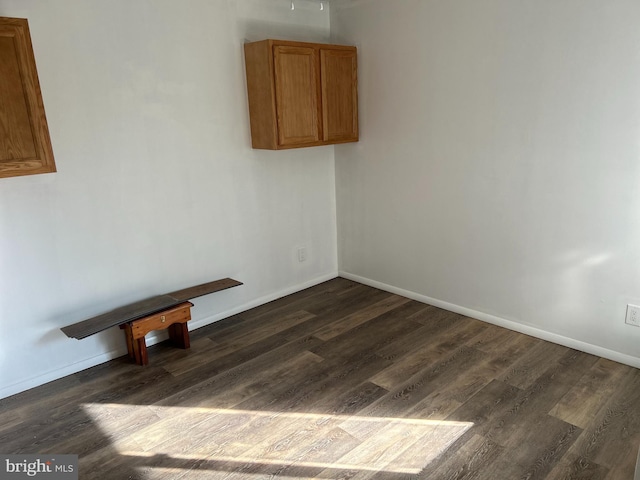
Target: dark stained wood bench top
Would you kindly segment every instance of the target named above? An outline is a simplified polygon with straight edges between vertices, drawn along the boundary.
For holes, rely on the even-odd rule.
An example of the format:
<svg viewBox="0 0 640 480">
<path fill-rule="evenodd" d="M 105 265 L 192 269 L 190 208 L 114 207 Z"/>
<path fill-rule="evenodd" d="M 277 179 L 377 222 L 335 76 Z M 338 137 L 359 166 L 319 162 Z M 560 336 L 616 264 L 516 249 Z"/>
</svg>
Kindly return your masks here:
<svg viewBox="0 0 640 480">
<path fill-rule="evenodd" d="M 82 339 L 112 327 L 127 323 L 154 313 L 168 309 L 191 299 L 240 285 L 243 283 L 230 278 L 226 278 L 156 296 L 121 307 L 115 309 L 108 312 L 68 326 L 61 328 L 62 332 L 71 338 Z"/>
</svg>

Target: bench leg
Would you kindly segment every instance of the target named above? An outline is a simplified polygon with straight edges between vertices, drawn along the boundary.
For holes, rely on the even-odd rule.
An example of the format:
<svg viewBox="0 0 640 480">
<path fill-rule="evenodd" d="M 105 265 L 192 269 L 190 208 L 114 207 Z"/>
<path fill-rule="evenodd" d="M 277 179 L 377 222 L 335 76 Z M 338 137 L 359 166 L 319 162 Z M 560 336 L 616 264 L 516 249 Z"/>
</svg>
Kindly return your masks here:
<svg viewBox="0 0 640 480">
<path fill-rule="evenodd" d="M 126 324 L 120 327 L 124 328 L 128 352 L 130 358 L 135 361 L 136 364 L 141 365 L 148 365 L 148 358 L 145 338 L 143 337 L 136 339 L 133 338 L 133 332 L 130 324 Z"/>
<path fill-rule="evenodd" d="M 131 326 L 127 324 L 123 325 L 121 325 L 120 328 L 125 330 L 125 338 L 126 338 L 128 354 L 130 358 L 135 360 L 135 354 L 133 346 L 133 342 Z"/>
<path fill-rule="evenodd" d="M 186 322 L 182 323 L 175 323 L 169 326 L 168 330 L 170 339 L 174 346 L 181 348 L 186 349 L 190 348 L 190 344 L 189 333 L 188 328 Z"/>
<path fill-rule="evenodd" d="M 140 338 L 132 340 L 134 355 L 135 362 L 139 365 L 143 366 L 148 364 L 148 358 L 145 337 Z"/>
</svg>

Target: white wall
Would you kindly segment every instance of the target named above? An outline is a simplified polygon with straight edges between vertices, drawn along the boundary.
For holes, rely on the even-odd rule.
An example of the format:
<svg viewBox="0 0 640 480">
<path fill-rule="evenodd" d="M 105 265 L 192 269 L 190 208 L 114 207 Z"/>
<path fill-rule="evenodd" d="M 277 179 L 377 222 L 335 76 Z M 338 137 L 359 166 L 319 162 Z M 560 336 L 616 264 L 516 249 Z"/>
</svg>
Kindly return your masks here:
<svg viewBox="0 0 640 480">
<path fill-rule="evenodd" d="M 336 147 L 339 269 L 350 277 L 425 299 L 464 313 L 640 366 L 640 328 L 624 325 L 626 303 L 640 304 L 640 33 L 640 3 L 636 0 L 454 0 L 346 0 L 332 3 L 331 21 L 332 41 L 358 45 L 361 143 Z"/>
<path fill-rule="evenodd" d="M 278 38 L 323 41 L 329 37 L 329 15 L 310 0 L 297 0 L 294 13 L 286 0 L 56 0 L 0 0 L 0 16 L 28 18 L 58 172 L 54 174 L 0 180 L 0 398 L 127 352 L 122 334 L 117 328 L 81 341 L 66 338 L 58 328 L 138 299 L 227 276 L 246 282 L 244 286 L 195 300 L 193 327 L 337 275 L 334 166 L 332 147 L 275 152 L 251 150 L 242 51 L 244 39 Z M 298 246 L 308 247 L 308 261 L 298 264 L 296 254 Z"/>
</svg>

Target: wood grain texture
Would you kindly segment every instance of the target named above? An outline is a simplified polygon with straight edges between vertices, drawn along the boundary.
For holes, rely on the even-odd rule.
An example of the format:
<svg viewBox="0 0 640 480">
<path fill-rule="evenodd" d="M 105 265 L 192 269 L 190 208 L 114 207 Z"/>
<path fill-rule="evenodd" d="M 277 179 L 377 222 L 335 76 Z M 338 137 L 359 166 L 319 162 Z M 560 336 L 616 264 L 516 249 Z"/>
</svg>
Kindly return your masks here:
<svg viewBox="0 0 640 480">
<path fill-rule="evenodd" d="M 183 302 L 195 298 L 212 293 L 221 291 L 230 288 L 242 285 L 242 282 L 229 278 L 225 278 L 205 283 L 175 291 L 167 294 L 172 297 L 177 301 Z"/>
<path fill-rule="evenodd" d="M 268 40 L 244 44 L 245 65 L 252 147 L 258 149 L 276 149 L 278 144 L 277 137 L 277 123 L 275 97 L 275 77 L 273 67 L 273 57 L 271 51 L 272 46 Z"/>
<path fill-rule="evenodd" d="M 28 103 L 22 83 L 18 54 L 18 48 L 15 37 L 5 36 L 0 36 L 0 102 L 3 106 L 1 126 L 3 127 L 1 136 L 2 144 L 0 151 L 0 162 L 13 161 L 23 159 L 28 159 L 36 157 L 36 144 L 30 124 Z"/>
<path fill-rule="evenodd" d="M 0 17 L 0 178 L 7 177 L 55 172 L 56 168 L 49 133 L 27 19 Z"/>
<path fill-rule="evenodd" d="M 143 370 L 121 358 L 0 401 L 0 444 L 4 453 L 79 453 L 81 479 L 246 479 L 265 478 L 502 480 L 521 479 L 557 480 L 566 479 L 617 480 L 632 478 L 640 440 L 640 372 L 636 369 L 494 326 L 339 278 L 191 332 L 192 349 L 179 351 L 161 343 L 150 348 L 154 363 Z"/>
<path fill-rule="evenodd" d="M 318 111 L 319 94 L 317 85 L 319 74 L 317 70 L 317 52 L 314 48 L 277 45 L 273 47 L 277 117 L 278 127 L 278 146 L 294 146 L 320 142 L 320 127 Z"/>
<path fill-rule="evenodd" d="M 173 292 L 148 298 L 117 308 L 105 313 L 61 328 L 62 332 L 70 338 L 82 339 L 110 328 L 148 316 L 154 313 L 172 308 L 190 299 L 213 293 L 243 284 L 231 278 L 226 278 L 183 289 Z"/>
<path fill-rule="evenodd" d="M 252 140 L 252 147 L 263 149 L 283 149 L 316 146 L 358 141 L 357 64 L 357 49 L 351 46 L 322 44 L 269 39 L 245 44 L 245 68 Z"/>
<path fill-rule="evenodd" d="M 601 358 L 590 370 L 583 375 L 574 387 L 550 410 L 549 414 L 585 429 L 597 414 L 606 404 L 614 392 L 619 389 L 619 384 L 629 372 L 634 369 L 631 367 L 623 368 L 618 363 Z"/>
<path fill-rule="evenodd" d="M 337 143 L 358 141 L 358 111 L 357 78 L 357 53 L 355 49 L 351 51 L 345 50 L 334 50 L 321 48 L 320 52 L 321 86 L 322 113 L 323 125 L 323 139 L 327 142 Z"/>
</svg>

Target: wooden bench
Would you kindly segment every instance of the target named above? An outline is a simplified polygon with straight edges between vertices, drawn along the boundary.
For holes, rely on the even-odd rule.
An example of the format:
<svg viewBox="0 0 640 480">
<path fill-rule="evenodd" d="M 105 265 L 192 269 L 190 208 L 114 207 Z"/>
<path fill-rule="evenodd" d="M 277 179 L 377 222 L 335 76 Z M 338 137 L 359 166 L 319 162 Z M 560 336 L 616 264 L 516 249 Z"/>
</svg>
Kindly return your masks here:
<svg viewBox="0 0 640 480">
<path fill-rule="evenodd" d="M 229 278 L 222 279 L 139 301 L 71 325 L 61 328 L 64 334 L 71 338 L 82 339 L 115 326 L 120 326 L 125 332 L 129 356 L 140 365 L 148 364 L 145 335 L 153 330 L 168 329 L 170 338 L 173 344 L 181 348 L 189 348 L 190 344 L 187 323 L 191 318 L 189 309 L 194 305 L 187 300 L 241 285 L 243 283 Z"/>
</svg>

